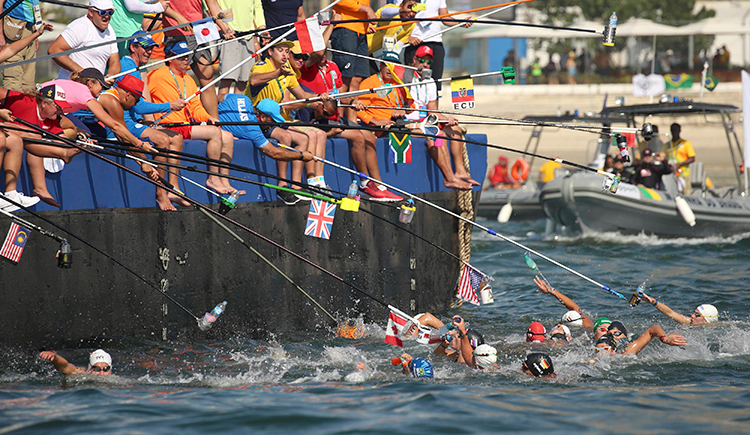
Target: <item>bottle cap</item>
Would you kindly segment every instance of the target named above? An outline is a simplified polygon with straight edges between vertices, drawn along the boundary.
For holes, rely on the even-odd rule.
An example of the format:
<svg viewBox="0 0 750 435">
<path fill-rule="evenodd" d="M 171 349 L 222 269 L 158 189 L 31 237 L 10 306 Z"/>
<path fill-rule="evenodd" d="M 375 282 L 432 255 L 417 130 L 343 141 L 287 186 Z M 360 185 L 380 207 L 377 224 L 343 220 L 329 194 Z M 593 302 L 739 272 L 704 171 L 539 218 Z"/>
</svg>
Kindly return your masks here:
<svg viewBox="0 0 750 435">
<path fill-rule="evenodd" d="M 397 366 L 401 364 L 402 364 L 402 359 L 399 357 L 394 357 L 396 358 L 392 358 L 391 362 L 393 366 Z"/>
</svg>

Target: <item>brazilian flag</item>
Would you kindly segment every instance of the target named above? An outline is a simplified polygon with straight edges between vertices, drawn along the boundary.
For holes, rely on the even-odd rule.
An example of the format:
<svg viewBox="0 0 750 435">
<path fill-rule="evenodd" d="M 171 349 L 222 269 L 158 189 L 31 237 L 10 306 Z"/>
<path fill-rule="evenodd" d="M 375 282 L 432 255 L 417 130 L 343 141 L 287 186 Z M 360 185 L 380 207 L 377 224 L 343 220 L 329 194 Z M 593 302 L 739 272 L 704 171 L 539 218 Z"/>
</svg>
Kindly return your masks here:
<svg viewBox="0 0 750 435">
<path fill-rule="evenodd" d="M 703 84 L 705 88 L 709 90 L 709 91 L 713 91 L 719 83 L 720 82 L 717 78 L 710 75 L 707 75 Z"/>
<path fill-rule="evenodd" d="M 693 84 L 693 76 L 689 74 L 684 73 L 680 74 L 668 74 L 664 75 L 665 84 L 667 89 L 687 88 L 691 88 Z"/>
</svg>

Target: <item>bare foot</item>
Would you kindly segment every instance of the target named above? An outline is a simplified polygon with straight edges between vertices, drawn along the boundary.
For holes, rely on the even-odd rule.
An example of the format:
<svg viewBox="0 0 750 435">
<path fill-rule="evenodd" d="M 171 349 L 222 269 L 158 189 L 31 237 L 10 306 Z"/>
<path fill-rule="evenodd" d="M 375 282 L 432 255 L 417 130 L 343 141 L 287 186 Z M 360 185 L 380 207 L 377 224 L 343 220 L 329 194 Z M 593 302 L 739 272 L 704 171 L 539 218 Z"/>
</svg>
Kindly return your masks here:
<svg viewBox="0 0 750 435">
<path fill-rule="evenodd" d="M 77 148 L 71 148 L 65 151 L 65 157 L 61 159 L 67 164 L 69 164 L 74 156 L 75 156 L 83 152 L 81 149 Z"/>
<path fill-rule="evenodd" d="M 463 174 L 459 175 L 457 172 L 456 177 L 461 180 L 468 183 L 473 186 L 478 186 L 481 184 L 480 183 L 471 178 L 468 174 Z"/>
<path fill-rule="evenodd" d="M 175 211 L 177 210 L 172 204 L 169 199 L 162 195 L 157 195 L 156 200 L 157 203 L 159 207 L 162 211 Z"/>
<path fill-rule="evenodd" d="M 177 205 L 186 206 L 190 206 L 191 204 L 190 202 L 172 193 L 169 193 L 168 196 L 169 200 L 173 203 L 176 203 Z"/>
<path fill-rule="evenodd" d="M 220 194 L 231 194 L 234 190 L 226 187 L 224 186 L 219 182 L 215 182 L 212 178 L 208 178 L 206 182 L 206 186 Z"/>
<path fill-rule="evenodd" d="M 458 179 L 455 179 L 451 181 L 445 180 L 444 183 L 445 187 L 452 189 L 461 190 L 471 190 L 471 185 Z"/>
<path fill-rule="evenodd" d="M 34 189 L 32 193 L 33 196 L 37 196 L 38 197 L 44 202 L 54 207 L 56 207 L 60 208 L 61 206 L 51 195 L 48 191 L 42 191 L 35 189 Z"/>
<path fill-rule="evenodd" d="M 239 195 L 245 195 L 247 191 L 241 190 L 239 190 L 233 187 L 226 178 L 222 178 L 222 185 L 226 188 L 230 190 L 230 194 L 235 192 L 239 192 Z"/>
</svg>

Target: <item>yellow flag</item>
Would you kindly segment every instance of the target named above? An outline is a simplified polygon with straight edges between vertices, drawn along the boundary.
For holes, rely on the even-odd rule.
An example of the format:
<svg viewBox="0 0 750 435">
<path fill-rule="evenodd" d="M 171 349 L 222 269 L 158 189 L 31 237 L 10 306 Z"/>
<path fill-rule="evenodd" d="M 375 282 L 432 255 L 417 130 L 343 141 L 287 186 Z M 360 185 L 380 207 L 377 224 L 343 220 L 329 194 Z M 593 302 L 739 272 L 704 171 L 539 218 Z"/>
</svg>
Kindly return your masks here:
<svg viewBox="0 0 750 435">
<path fill-rule="evenodd" d="M 453 110 L 471 109 L 475 107 L 474 97 L 473 80 L 470 76 L 466 78 L 455 79 L 451 81 L 451 91 Z"/>
</svg>

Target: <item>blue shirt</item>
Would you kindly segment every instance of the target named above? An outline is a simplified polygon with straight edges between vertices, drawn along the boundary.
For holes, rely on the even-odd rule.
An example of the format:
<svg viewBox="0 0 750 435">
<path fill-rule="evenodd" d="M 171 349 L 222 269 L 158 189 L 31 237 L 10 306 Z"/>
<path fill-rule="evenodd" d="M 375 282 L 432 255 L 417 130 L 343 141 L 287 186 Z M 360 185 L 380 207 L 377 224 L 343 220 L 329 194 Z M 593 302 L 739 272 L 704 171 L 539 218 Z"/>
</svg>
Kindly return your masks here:
<svg viewBox="0 0 750 435">
<path fill-rule="evenodd" d="M 31 23 L 35 23 L 33 8 L 34 6 L 39 5 L 39 0 L 24 0 L 24 1 L 8 13 L 8 16 Z M 17 0 L 5 0 L 3 4 L 3 10 L 9 9 Z"/>
<path fill-rule="evenodd" d="M 224 100 L 218 104 L 219 120 L 222 122 L 258 122 L 253 110 L 253 106 L 250 98 L 244 95 L 230 93 L 225 96 Z M 259 126 L 255 125 L 221 125 L 222 129 L 226 130 L 239 139 L 250 140 L 257 149 L 265 147 L 269 143 L 263 134 Z"/>
<path fill-rule="evenodd" d="M 170 104 L 168 102 L 159 104 L 145 101 L 142 97 L 138 103 L 125 114 L 125 122 L 135 122 L 139 115 L 168 112 L 170 108 Z M 130 56 L 125 56 L 120 59 L 121 65 L 121 71 L 125 72 L 137 68 L 137 66 Z M 141 72 L 138 70 L 128 74 L 142 80 Z"/>
</svg>

